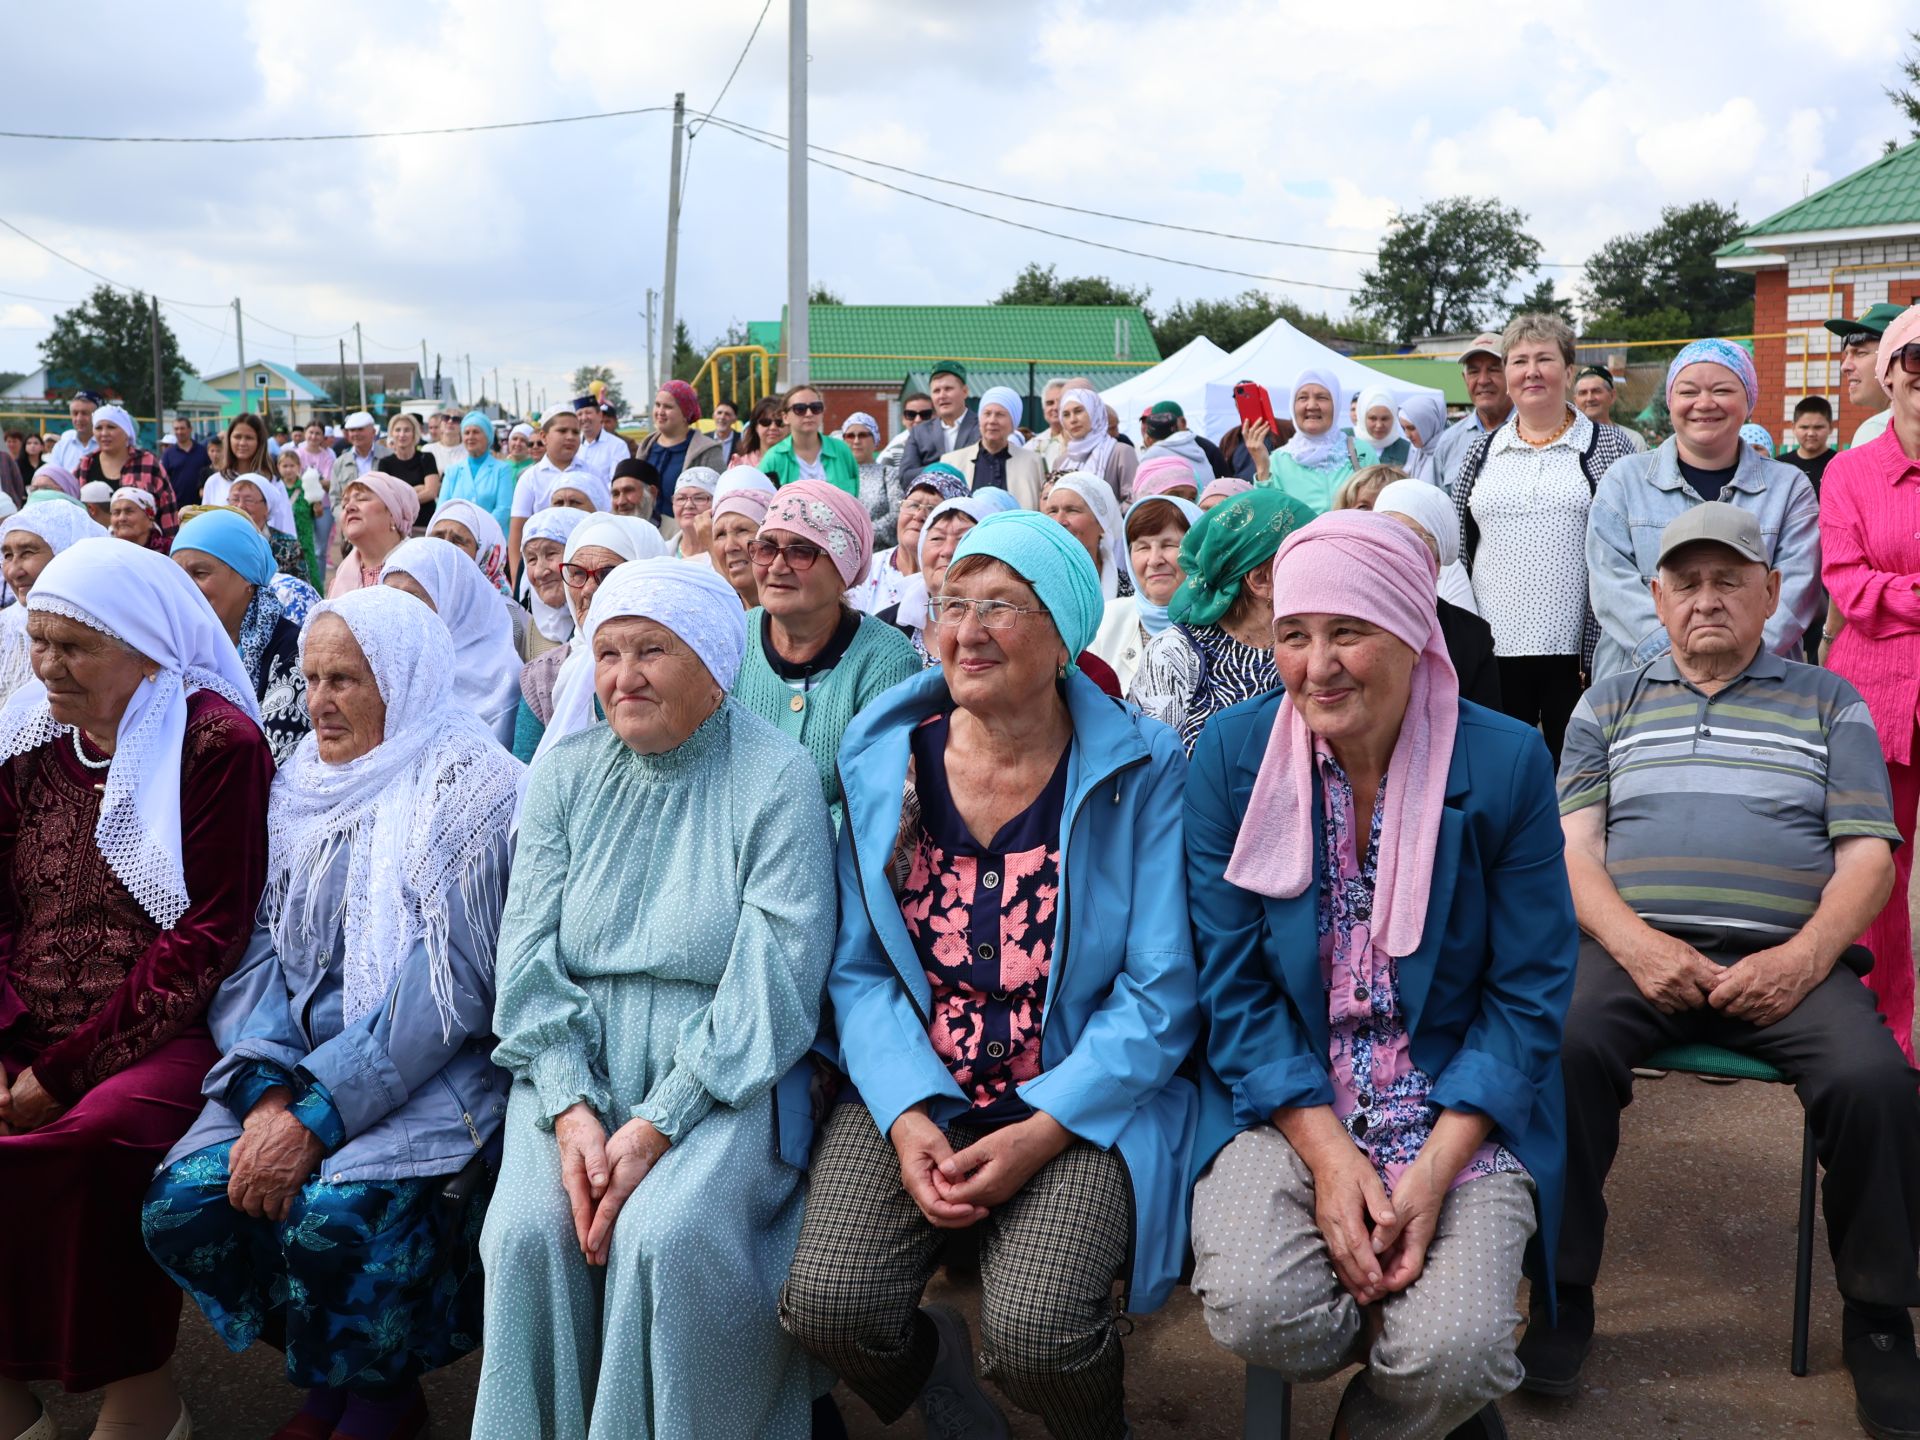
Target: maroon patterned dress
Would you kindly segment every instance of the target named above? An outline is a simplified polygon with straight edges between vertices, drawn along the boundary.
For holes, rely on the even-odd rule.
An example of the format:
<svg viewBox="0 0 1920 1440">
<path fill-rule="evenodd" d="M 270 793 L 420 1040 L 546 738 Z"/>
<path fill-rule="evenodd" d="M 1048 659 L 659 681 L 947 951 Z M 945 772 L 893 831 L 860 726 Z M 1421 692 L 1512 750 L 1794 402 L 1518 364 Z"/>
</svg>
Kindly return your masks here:
<svg viewBox="0 0 1920 1440">
<path fill-rule="evenodd" d="M 0 764 L 0 1061 L 9 1079 L 28 1067 L 65 1110 L 37 1130 L 0 1137 L 0 1186 L 15 1219 L 0 1236 L 0 1375 L 20 1381 L 57 1380 L 70 1390 L 86 1390 L 162 1366 L 173 1351 L 181 1293 L 147 1256 L 138 1221 L 141 1199 L 156 1165 L 201 1111 L 200 1086 L 216 1055 L 202 1020 L 208 1002 L 242 952 L 264 882 L 271 755 L 259 727 L 225 700 L 204 690 L 190 696 L 182 757 L 181 834 L 189 909 L 172 930 L 161 931 L 108 868 L 94 841 L 102 774 L 78 763 L 68 736 Z"/>
</svg>

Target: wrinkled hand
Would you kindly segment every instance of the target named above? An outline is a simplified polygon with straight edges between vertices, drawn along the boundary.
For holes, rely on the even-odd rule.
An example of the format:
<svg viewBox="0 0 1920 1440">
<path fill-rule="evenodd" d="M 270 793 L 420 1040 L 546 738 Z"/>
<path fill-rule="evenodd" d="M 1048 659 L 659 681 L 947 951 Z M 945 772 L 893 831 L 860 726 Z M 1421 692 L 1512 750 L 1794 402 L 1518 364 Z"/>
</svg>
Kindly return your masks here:
<svg viewBox="0 0 1920 1440">
<path fill-rule="evenodd" d="M 284 1087 L 276 1087 L 268 1091 L 247 1115 L 240 1138 L 234 1142 L 230 1155 L 229 1203 L 249 1216 L 284 1222 L 293 1198 L 315 1172 L 325 1152 L 320 1140 L 288 1110 L 289 1096 Z"/>
<path fill-rule="evenodd" d="M 937 1166 L 936 1176 L 948 1201 L 990 1210 L 1009 1201 L 1042 1168 L 1066 1149 L 1073 1135 L 1050 1116 L 1037 1110 L 1030 1118 L 989 1132 L 961 1151 L 955 1152 Z"/>
<path fill-rule="evenodd" d="M 1399 1234 L 1399 1216 L 1369 1158 L 1356 1147 L 1348 1147 L 1349 1153 L 1335 1155 L 1313 1169 L 1317 1228 L 1325 1241 L 1341 1284 L 1363 1305 L 1379 1300 L 1388 1292 L 1380 1252 L 1385 1246 L 1379 1237 L 1388 1233 Z"/>
<path fill-rule="evenodd" d="M 1783 945 L 1752 953 L 1721 970 L 1707 1000 L 1714 1008 L 1759 1027 L 1770 1026 L 1789 1014 L 1824 977 L 1824 971 L 1806 947 L 1790 941 Z"/>
<path fill-rule="evenodd" d="M 1637 940 L 1612 956 L 1625 969 L 1645 998 L 1664 1014 L 1702 1007 L 1724 973 L 1722 969 L 1684 941 L 1647 926 Z"/>
<path fill-rule="evenodd" d="M 0 1083 L 0 1134 L 17 1134 L 27 1132 L 46 1124 L 63 1113 L 65 1108 L 45 1090 L 29 1066 L 16 1076 L 10 1089 Z"/>
<path fill-rule="evenodd" d="M 606 1187 L 595 1211 L 584 1248 L 590 1265 L 606 1265 L 614 1226 L 623 1205 L 670 1146 L 671 1142 L 648 1121 L 636 1118 L 620 1128 L 605 1145 L 605 1158 L 610 1170 Z"/>
<path fill-rule="evenodd" d="M 609 1169 L 605 1129 L 596 1113 L 584 1102 L 577 1102 L 555 1118 L 554 1131 L 560 1154 L 562 1184 L 567 1196 L 579 1247 L 590 1261 L 589 1237 L 595 1209 L 607 1189 Z"/>
<path fill-rule="evenodd" d="M 889 1138 L 900 1161 L 902 1186 L 930 1223 L 938 1228 L 959 1229 L 969 1226 L 986 1217 L 987 1210 L 977 1203 L 955 1199 L 941 1169 L 955 1155 L 944 1134 L 922 1109 L 914 1108 L 902 1113 L 890 1129 Z"/>
<path fill-rule="evenodd" d="M 1390 1201 L 1395 1216 L 1390 1222 L 1376 1225 L 1371 1239 L 1383 1270 L 1378 1289 L 1387 1295 L 1405 1290 L 1421 1276 L 1449 1185 L 1438 1176 L 1435 1166 L 1418 1159 L 1401 1174 Z"/>
</svg>

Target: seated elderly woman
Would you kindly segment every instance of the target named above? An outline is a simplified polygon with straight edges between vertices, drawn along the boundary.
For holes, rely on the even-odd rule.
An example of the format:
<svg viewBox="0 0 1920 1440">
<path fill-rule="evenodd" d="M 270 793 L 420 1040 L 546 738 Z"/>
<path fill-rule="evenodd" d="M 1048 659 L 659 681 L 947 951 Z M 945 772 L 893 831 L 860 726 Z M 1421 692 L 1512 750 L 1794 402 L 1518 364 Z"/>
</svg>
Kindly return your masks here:
<svg viewBox="0 0 1920 1440">
<path fill-rule="evenodd" d="M 103 537 L 106 533 L 78 506 L 62 502 L 31 505 L 0 522 L 0 574 L 18 602 L 0 610 L 0 703 L 34 678 L 31 663 L 31 642 L 27 629 L 29 609 L 25 603 L 39 574 L 54 557 L 82 539 Z"/>
<path fill-rule="evenodd" d="M 203 488 L 202 504 L 223 505 L 242 511 L 267 539 L 279 572 L 296 578 L 307 579 L 306 553 L 300 543 L 290 494 L 274 475 L 256 472 L 249 472 L 227 477 L 211 477 Z"/>
<path fill-rule="evenodd" d="M 1153 447 L 1139 465 L 1133 481 L 1133 502 L 1157 495 L 1164 495 L 1197 503 L 1201 480 L 1189 458 L 1184 454 L 1163 448 L 1171 441 L 1163 441 Z"/>
<path fill-rule="evenodd" d="M 852 608 L 876 615 L 899 603 L 913 577 L 919 573 L 918 556 L 925 523 L 934 509 L 948 500 L 966 497 L 970 491 L 966 478 L 954 467 L 938 461 L 923 468 L 905 492 L 896 517 L 896 543 L 876 552 L 867 578 L 847 591 L 847 602 Z"/>
<path fill-rule="evenodd" d="M 578 629 L 600 585 L 624 562 L 666 556 L 667 550 L 658 530 L 647 520 L 617 515 L 588 515 L 561 510 L 579 516 L 580 523 L 570 528 L 559 572 L 575 627 L 572 639 L 522 668 L 521 696 L 515 719 L 513 753 L 529 764 L 569 736 L 601 719 L 595 700 L 592 661 L 578 643 Z"/>
<path fill-rule="evenodd" d="M 676 557 L 695 560 L 710 565 L 711 523 L 715 492 L 721 478 L 719 472 L 707 466 L 695 466 L 682 470 L 674 485 L 671 505 L 672 515 L 677 531 L 672 541 L 671 553 Z"/>
<path fill-rule="evenodd" d="M 514 645 L 509 602 L 459 548 L 445 540 L 427 538 L 406 541 L 389 555 L 382 571 L 382 584 L 409 593 L 436 612 L 452 637 L 455 652 L 450 686 L 456 703 L 479 718 L 508 748 L 512 742 L 522 662 Z"/>
<path fill-rule="evenodd" d="M 247 942 L 267 867 L 267 804 L 273 764 L 235 647 L 200 593 L 167 556 L 103 537 L 77 542 L 41 569 L 26 600 L 36 677 L 0 709 L 0 862 L 11 881 L 0 894 L 0 1057 L 8 1084 L 0 1101 L 0 1185 L 16 1199 L 0 1273 L 0 1434 L 54 1434 L 25 1382 L 56 1381 L 70 1391 L 108 1387 L 97 1433 L 183 1440 L 190 1428 L 167 1368 L 177 1332 L 180 1292 L 148 1257 L 139 1235 L 140 1200 L 159 1160 L 192 1122 L 203 1078 L 217 1057 L 202 1015 Z"/>
<path fill-rule="evenodd" d="M 1127 549 L 1120 503 L 1099 476 L 1078 472 L 1069 472 L 1053 479 L 1042 505 L 1042 512 L 1069 530 L 1084 547 L 1097 568 L 1103 595 L 1108 600 L 1132 593 L 1133 583 L 1127 562 Z"/>
<path fill-rule="evenodd" d="M 802 743 L 814 757 L 837 830 L 841 817 L 841 786 L 835 759 L 848 724 L 878 694 L 922 669 L 911 642 L 895 628 L 845 604 L 845 590 L 865 578 L 872 556 L 872 521 L 856 497 L 824 481 L 801 480 L 783 487 L 773 500 L 751 550 L 760 605 L 746 616 L 751 643 L 732 692 L 735 701 Z"/>
<path fill-rule="evenodd" d="M 1341 1400 L 1335 1435 L 1505 1436 L 1492 1402 L 1519 1384 L 1514 1303 L 1523 1253 L 1537 1226 L 1550 1253 L 1566 1143 L 1558 1055 L 1578 946 L 1546 751 L 1536 731 L 1461 699 L 1435 618 L 1434 558 L 1408 529 L 1378 515 L 1327 514 L 1288 539 L 1274 564 L 1270 610 L 1284 691 L 1214 718 L 1195 746 L 1185 805 L 1187 872 L 1205 1012 L 1209 1077 L 1193 1202 L 1194 1286 L 1219 1344 L 1296 1382 L 1326 1378 L 1365 1358 Z"/>
<path fill-rule="evenodd" d="M 284 1352 L 287 1381 L 310 1392 L 284 1436 L 414 1436 L 426 1418 L 418 1377 L 472 1350 L 482 1333 L 478 1239 L 497 1154 L 507 1083 L 490 1061 L 494 950 L 509 865 L 509 827 L 523 770 L 476 719 L 453 704 L 444 681 L 454 661 L 449 635 L 418 603 L 378 587 L 322 604 L 307 625 L 300 651 L 314 731 L 277 773 L 268 810 L 273 843 L 264 899 L 245 955 L 208 1010 L 219 1058 L 202 1087 L 208 1102 L 149 1190 L 141 1221 L 151 1255 L 186 1289 L 233 1352 L 269 1336 Z M 450 1207 L 441 1192 L 464 1169 L 467 1202 Z"/>
<path fill-rule="evenodd" d="M 1262 486 L 1208 511 L 1188 530 L 1180 550 L 1180 566 L 1185 578 L 1167 605 L 1171 625 L 1151 642 L 1129 695 L 1149 715 L 1177 729 L 1189 754 L 1204 724 L 1222 709 L 1278 688 L 1280 681 L 1274 667 L 1270 613 L 1271 561 L 1283 541 L 1314 518 L 1307 508 L 1275 487 Z"/>
<path fill-rule="evenodd" d="M 146 548 L 146 543 L 155 525 L 156 503 L 152 493 L 136 487 L 124 486 L 115 490 L 109 509 L 108 531 L 115 537 Z"/>
<path fill-rule="evenodd" d="M 710 568 L 662 556 L 619 566 L 598 588 L 577 641 L 592 658 L 595 694 L 609 721 L 563 741 L 531 771 L 499 948 L 496 1060 L 512 1073 L 500 1183 L 483 1235 L 488 1326 L 473 1435 L 581 1440 L 589 1428 L 664 1437 L 710 1434 L 800 1440 L 807 1435 L 816 1374 L 776 1323 L 776 1299 L 800 1226 L 806 1137 L 783 1109 L 776 1124 L 775 1084 L 803 1058 L 816 1032 L 835 915 L 830 833 L 815 764 L 802 748 L 726 697 L 749 641 L 737 596 Z"/>
<path fill-rule="evenodd" d="M 337 527 L 350 549 L 336 568 L 327 588 L 327 598 L 336 598 L 351 591 L 380 583 L 382 569 L 388 556 L 407 539 L 421 507 L 412 485 L 379 471 L 369 471 L 348 483 L 342 492 Z"/>
<path fill-rule="evenodd" d="M 805 1225 L 782 1303 L 783 1324 L 888 1424 L 918 1400 L 934 1433 L 1006 1434 L 999 1411 L 975 1381 L 967 1328 L 952 1309 L 918 1306 L 945 1232 L 981 1225 L 983 1372 L 1056 1435 L 1124 1435 L 1119 1282 L 1133 1310 L 1154 1310 L 1173 1288 L 1183 1261 L 1194 1088 L 1175 1074 L 1197 1035 L 1196 985 L 1179 853 L 1184 759 L 1172 734 L 1106 698 L 1073 664 L 1097 628 L 1103 603 L 1093 563 L 1067 530 L 1031 511 L 992 516 L 967 535 L 934 606 L 942 665 L 891 691 L 853 723 L 841 752 L 850 789 L 839 857 L 840 926 L 828 983 L 838 1061 L 859 1093 L 834 1107 L 815 1155 Z"/>
<path fill-rule="evenodd" d="M 1185 578 L 1178 560 L 1186 536 L 1202 516 L 1197 504 L 1164 490 L 1136 499 L 1128 511 L 1124 529 L 1128 566 L 1134 580 L 1135 593 L 1107 600 L 1102 624 L 1090 649 L 1113 669 L 1123 695 L 1131 685 L 1151 642 L 1171 624 L 1167 606 Z M 1155 462 L 1144 462 L 1136 479 L 1147 476 Z M 1173 456 L 1184 469 L 1185 460 Z"/>
<path fill-rule="evenodd" d="M 555 484 L 547 494 L 546 505 L 551 507 L 572 508 L 592 513 L 612 511 L 611 491 L 606 481 L 582 465 L 566 472 L 561 483 Z"/>
<path fill-rule="evenodd" d="M 259 708 L 261 724 L 277 765 L 284 765 L 310 729 L 306 685 L 299 658 L 301 626 L 287 616 L 268 584 L 274 576 L 273 557 L 265 541 L 240 513 L 215 508 L 190 518 L 175 535 L 171 554 L 206 599 L 237 649 Z"/>
<path fill-rule="evenodd" d="M 61 466 L 49 463 L 41 466 L 33 475 L 28 487 L 29 497 L 35 492 L 51 492 L 64 495 L 76 502 L 80 500 L 81 483 L 71 472 Z"/>
<path fill-rule="evenodd" d="M 526 647 L 529 664 L 565 645 L 574 632 L 575 623 L 562 573 L 566 545 L 573 532 L 590 518 L 587 513 L 563 507 L 548 507 L 527 518 L 522 532 L 521 569 L 526 578 L 531 625 Z"/>
<path fill-rule="evenodd" d="M 898 602 L 875 612 L 879 619 L 903 631 L 927 668 L 939 665 L 938 644 L 931 631 L 929 605 L 931 597 L 939 594 L 949 565 L 962 539 L 982 518 L 981 509 L 969 495 L 942 501 L 926 514 L 918 532 L 916 570 L 903 587 Z"/>
<path fill-rule="evenodd" d="M 717 488 L 711 515 L 710 559 L 714 569 L 727 580 L 741 600 L 744 610 L 757 606 L 759 597 L 752 561 L 752 546 L 774 498 L 774 492 L 733 482 L 731 473 Z M 740 473 L 758 475 L 741 466 Z"/>
<path fill-rule="evenodd" d="M 428 536 L 447 540 L 471 559 L 502 594 L 507 594 L 505 558 L 506 547 L 505 535 L 492 515 L 471 501 L 457 499 L 439 504 L 427 529 Z M 523 557 L 526 537 L 523 531 Z"/>
</svg>

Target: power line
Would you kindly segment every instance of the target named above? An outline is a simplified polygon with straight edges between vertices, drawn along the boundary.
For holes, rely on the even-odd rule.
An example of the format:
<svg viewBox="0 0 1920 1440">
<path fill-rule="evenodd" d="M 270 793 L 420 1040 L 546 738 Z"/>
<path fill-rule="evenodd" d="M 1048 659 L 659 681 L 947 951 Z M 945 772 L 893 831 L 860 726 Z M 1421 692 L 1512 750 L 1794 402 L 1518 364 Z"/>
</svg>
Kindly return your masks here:
<svg viewBox="0 0 1920 1440">
<path fill-rule="evenodd" d="M 243 145 L 282 143 L 311 143 L 418 137 L 510 130 L 579 123 L 660 113 L 671 107 L 651 106 L 585 114 L 505 122 L 380 132 L 354 132 L 241 136 L 136 136 L 0 131 L 0 138 L 36 141 L 105 144 L 168 144 Z"/>
<path fill-rule="evenodd" d="M 761 12 L 717 97 L 704 118 L 711 120 L 719 108 L 753 45 L 769 11 L 773 0 L 766 0 Z M 698 129 L 690 129 L 690 136 L 698 133 Z M 699 128 L 705 128 L 703 123 Z"/>
</svg>

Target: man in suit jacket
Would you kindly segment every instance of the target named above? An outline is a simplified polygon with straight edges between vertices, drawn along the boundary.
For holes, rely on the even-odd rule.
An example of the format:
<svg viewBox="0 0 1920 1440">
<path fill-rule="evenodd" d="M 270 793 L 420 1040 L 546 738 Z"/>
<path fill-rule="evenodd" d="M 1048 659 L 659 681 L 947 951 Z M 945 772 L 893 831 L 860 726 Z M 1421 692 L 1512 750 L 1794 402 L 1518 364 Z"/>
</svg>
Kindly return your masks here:
<svg viewBox="0 0 1920 1440">
<path fill-rule="evenodd" d="M 903 451 L 899 475 L 903 489 L 911 484 L 920 471 L 947 453 L 975 443 L 981 438 L 978 419 L 967 407 L 968 385 L 964 363 L 949 360 L 938 362 L 931 372 L 929 389 L 935 410 L 935 417 L 913 428 Z"/>
<path fill-rule="evenodd" d="M 1008 490 L 1025 509 L 1040 509 L 1040 493 L 1047 474 L 1045 464 L 1034 451 L 1013 443 L 1016 425 L 1024 406 L 1019 396 L 1009 387 L 994 387 L 983 395 L 977 417 L 980 442 L 948 452 L 940 458 L 966 475 L 973 490 L 991 486 Z"/>
</svg>

